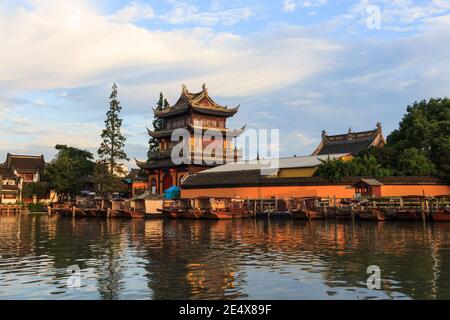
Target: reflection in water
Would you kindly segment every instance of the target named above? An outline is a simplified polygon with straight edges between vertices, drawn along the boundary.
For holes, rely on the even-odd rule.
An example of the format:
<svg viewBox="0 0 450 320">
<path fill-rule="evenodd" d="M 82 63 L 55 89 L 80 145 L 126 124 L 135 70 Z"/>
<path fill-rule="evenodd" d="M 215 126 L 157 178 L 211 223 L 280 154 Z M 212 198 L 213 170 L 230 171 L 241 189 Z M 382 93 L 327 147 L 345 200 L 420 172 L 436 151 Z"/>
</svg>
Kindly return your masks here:
<svg viewBox="0 0 450 320">
<path fill-rule="evenodd" d="M 368 299 L 372 298 L 421 299 L 450 299 L 450 224 L 344 222 L 275 220 L 195 221 L 156 220 L 89 220 L 39 216 L 0 217 L 0 298 L 13 299 L 243 299 Z M 369 290 L 366 286 L 368 265 L 377 265 L 381 268 L 382 290 Z M 68 266 L 78 265 L 81 270 L 81 288 L 67 288 Z"/>
</svg>

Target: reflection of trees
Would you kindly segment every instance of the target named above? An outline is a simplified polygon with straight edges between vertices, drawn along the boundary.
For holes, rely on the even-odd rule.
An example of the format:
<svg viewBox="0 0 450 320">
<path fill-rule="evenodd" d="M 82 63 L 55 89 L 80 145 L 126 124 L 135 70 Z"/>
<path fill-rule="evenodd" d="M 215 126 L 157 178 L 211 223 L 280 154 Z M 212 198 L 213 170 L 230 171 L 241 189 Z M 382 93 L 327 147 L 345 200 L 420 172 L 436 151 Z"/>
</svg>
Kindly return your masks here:
<svg viewBox="0 0 450 320">
<path fill-rule="evenodd" d="M 122 254 L 123 243 L 120 236 L 124 227 L 120 220 L 86 219 L 72 219 L 68 218 L 28 216 L 24 215 L 20 217 L 1 217 L 0 224 L 0 231 L 2 231 L 2 246 L 5 246 L 5 250 L 1 249 L 2 257 L 27 256 L 39 257 L 48 256 L 51 261 L 50 265 L 38 267 L 34 263 L 33 268 L 41 272 L 46 268 L 56 269 L 55 279 L 67 276 L 67 266 L 77 265 L 82 269 L 95 267 L 98 278 L 98 288 L 100 295 L 106 299 L 117 298 L 120 289 L 121 269 L 119 261 Z M 18 268 L 13 265 L 12 269 Z"/>
<path fill-rule="evenodd" d="M 292 267 L 302 271 L 319 273 L 326 285 L 333 288 L 344 287 L 354 287 L 365 288 L 367 266 L 375 264 L 381 267 L 383 290 L 388 294 L 401 293 L 414 298 L 450 298 L 450 250 L 450 225 L 445 223 L 440 224 L 402 223 L 391 222 L 379 223 L 364 223 L 313 221 L 277 220 L 195 221 L 170 220 L 70 219 L 26 216 L 22 217 L 0 217 L 0 256 L 21 263 L 20 268 L 35 266 L 35 262 L 42 260 L 46 267 L 56 270 L 55 278 L 65 277 L 67 266 L 77 265 L 82 269 L 93 267 L 97 270 L 97 289 L 101 297 L 108 299 L 120 298 L 124 286 L 125 268 L 134 254 L 143 259 L 148 285 L 154 299 L 220 298 L 225 299 L 244 297 L 245 268 L 250 267 L 254 269 L 264 268 L 280 273 L 284 267 Z M 1 267 L 6 270 L 17 271 L 17 266 L 10 264 Z"/>
<path fill-rule="evenodd" d="M 99 269 L 97 281 L 98 283 L 98 290 L 103 299 L 118 299 L 120 291 L 123 287 L 121 281 L 123 277 L 123 266 L 121 263 L 121 259 L 123 255 L 124 248 L 127 244 L 126 243 L 125 231 L 123 234 L 120 220 L 110 219 L 112 220 L 107 220 L 105 225 L 106 229 L 104 235 L 100 240 L 102 244 L 102 249 L 103 253 L 99 256 L 97 256 L 99 260 L 97 263 Z"/>
</svg>

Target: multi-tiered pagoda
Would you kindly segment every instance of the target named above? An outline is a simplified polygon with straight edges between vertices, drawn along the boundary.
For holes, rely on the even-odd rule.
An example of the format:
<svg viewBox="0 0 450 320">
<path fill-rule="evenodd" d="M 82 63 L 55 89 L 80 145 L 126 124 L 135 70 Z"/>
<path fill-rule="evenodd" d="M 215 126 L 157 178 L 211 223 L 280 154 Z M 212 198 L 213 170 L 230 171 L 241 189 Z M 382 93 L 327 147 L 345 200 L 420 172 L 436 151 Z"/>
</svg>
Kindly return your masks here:
<svg viewBox="0 0 450 320">
<path fill-rule="evenodd" d="M 191 94 L 183 84 L 181 96 L 175 104 L 162 110 L 154 110 L 155 116 L 165 120 L 165 127 L 159 131 L 148 130 L 149 135 L 159 140 L 159 150 L 150 154 L 147 162 L 136 161 L 137 165 L 148 172 L 150 189 L 152 193 L 162 193 L 173 185 L 180 186 L 182 178 L 187 174 L 197 172 L 223 163 L 211 163 L 202 152 L 212 142 L 210 138 L 197 134 L 209 130 L 220 133 L 223 138 L 223 149 L 222 154 L 213 153 L 214 159 L 220 158 L 223 162 L 236 161 L 241 157 L 241 151 L 233 147 L 232 139 L 240 134 L 244 129 L 231 130 L 227 129 L 226 122 L 227 118 L 231 117 L 238 111 L 239 107 L 231 108 L 219 105 L 210 98 L 205 84 L 200 92 Z M 186 129 L 190 134 L 187 146 L 190 153 L 190 163 L 175 164 L 171 157 L 172 150 L 179 141 L 171 141 L 172 134 L 175 130 L 181 128 Z"/>
</svg>

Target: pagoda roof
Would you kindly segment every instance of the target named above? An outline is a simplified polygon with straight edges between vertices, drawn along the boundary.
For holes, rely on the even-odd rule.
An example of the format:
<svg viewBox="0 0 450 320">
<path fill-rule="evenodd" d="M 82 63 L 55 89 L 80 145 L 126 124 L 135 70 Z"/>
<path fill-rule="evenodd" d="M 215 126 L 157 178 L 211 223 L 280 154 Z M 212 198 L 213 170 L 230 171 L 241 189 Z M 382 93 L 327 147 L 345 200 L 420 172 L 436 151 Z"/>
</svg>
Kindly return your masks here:
<svg viewBox="0 0 450 320">
<path fill-rule="evenodd" d="M 35 173 L 41 169 L 45 166 L 45 162 L 43 154 L 39 156 L 23 155 L 15 155 L 8 153 L 7 158 L 4 164 L 8 169 L 13 170 L 29 172 Z"/>
<path fill-rule="evenodd" d="M 202 87 L 202 91 L 196 93 L 192 93 L 188 91 L 185 85 L 183 85 L 182 92 L 179 98 L 175 104 L 166 108 L 162 110 L 158 110 L 154 109 L 154 114 L 158 117 L 162 118 L 166 118 L 182 114 L 190 110 L 193 110 L 200 113 L 225 117 L 231 117 L 238 111 L 239 107 L 231 108 L 217 104 L 209 95 L 205 84 Z"/>
<path fill-rule="evenodd" d="M 231 133 L 232 137 L 236 137 L 240 135 L 244 132 L 246 126 L 245 124 L 242 128 L 236 129 L 217 128 L 213 127 L 209 128 L 210 127 L 202 127 L 189 124 L 189 125 L 179 128 L 157 131 L 153 131 L 147 128 L 147 131 L 150 136 L 154 138 L 159 138 L 170 137 L 175 130 L 180 129 L 185 129 L 190 130 L 201 129 L 204 131 L 210 130 L 213 131 L 219 131 L 226 134 L 227 133 Z"/>
<path fill-rule="evenodd" d="M 325 131 L 322 132 L 322 140 L 320 144 L 314 152 L 313 155 L 321 155 L 341 153 L 349 153 L 356 155 L 360 152 L 373 146 L 384 146 L 386 142 L 382 134 L 381 124 L 377 122 L 377 128 L 369 131 L 353 132 L 349 129 L 348 133 L 336 135 L 327 135 Z"/>
</svg>

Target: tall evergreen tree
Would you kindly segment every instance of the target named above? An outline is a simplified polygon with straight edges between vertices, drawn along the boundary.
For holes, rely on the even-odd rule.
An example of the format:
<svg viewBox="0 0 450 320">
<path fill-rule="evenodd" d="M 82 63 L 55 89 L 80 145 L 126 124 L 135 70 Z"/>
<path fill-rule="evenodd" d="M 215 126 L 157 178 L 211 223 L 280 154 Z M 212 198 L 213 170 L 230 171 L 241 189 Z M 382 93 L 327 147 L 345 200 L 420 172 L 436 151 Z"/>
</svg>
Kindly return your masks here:
<svg viewBox="0 0 450 320">
<path fill-rule="evenodd" d="M 123 148 L 126 138 L 121 133 L 122 119 L 119 118 L 119 114 L 121 110 L 120 102 L 117 99 L 117 86 L 114 82 L 110 99 L 110 108 L 106 114 L 105 127 L 102 132 L 101 137 L 103 140 L 99 149 L 98 150 L 98 154 L 101 159 L 108 163 L 108 167 L 111 174 L 123 171 L 119 163 L 120 160 L 129 160 Z"/>
<path fill-rule="evenodd" d="M 153 125 L 153 131 L 160 131 L 164 129 L 166 124 L 166 123 L 165 119 L 160 118 L 155 115 L 152 123 Z M 159 151 L 159 143 L 158 139 L 151 137 L 150 136 L 149 144 L 149 148 L 148 155 L 149 157 L 151 152 Z M 162 92 L 161 91 L 160 96 L 156 108 L 157 111 L 160 111 L 170 106 L 168 102 L 164 97 Z"/>
</svg>

